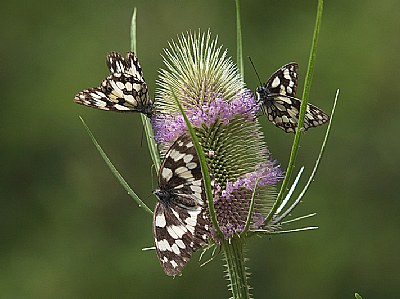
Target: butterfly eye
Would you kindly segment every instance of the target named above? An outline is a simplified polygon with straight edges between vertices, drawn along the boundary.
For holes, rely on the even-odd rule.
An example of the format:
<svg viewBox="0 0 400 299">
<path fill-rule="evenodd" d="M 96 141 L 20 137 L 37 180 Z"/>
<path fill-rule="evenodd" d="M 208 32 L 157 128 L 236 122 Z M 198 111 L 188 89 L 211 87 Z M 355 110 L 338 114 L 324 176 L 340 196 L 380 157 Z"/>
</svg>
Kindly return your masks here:
<svg viewBox="0 0 400 299">
<path fill-rule="evenodd" d="M 268 94 L 269 93 L 267 88 L 263 86 L 258 86 L 256 89 L 256 94 L 258 98 L 265 98 Z"/>
</svg>

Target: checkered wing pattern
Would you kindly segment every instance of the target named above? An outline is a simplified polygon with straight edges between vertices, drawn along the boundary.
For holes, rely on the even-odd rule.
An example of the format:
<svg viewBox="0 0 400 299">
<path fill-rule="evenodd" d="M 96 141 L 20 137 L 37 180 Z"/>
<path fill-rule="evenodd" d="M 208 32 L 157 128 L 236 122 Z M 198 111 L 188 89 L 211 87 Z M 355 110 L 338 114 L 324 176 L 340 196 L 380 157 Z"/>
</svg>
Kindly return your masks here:
<svg viewBox="0 0 400 299">
<path fill-rule="evenodd" d="M 126 59 L 116 52 L 112 52 L 107 55 L 106 62 L 111 74 L 101 82 L 100 86 L 83 90 L 75 96 L 74 101 L 79 104 L 103 110 L 121 112 L 139 112 L 151 117 L 153 110 L 153 103 L 148 94 L 148 88 L 143 76 L 142 69 L 136 56 L 133 52 L 128 52 Z"/>
<path fill-rule="evenodd" d="M 193 143 L 189 135 L 182 135 L 171 147 L 167 153 L 159 172 L 159 189 L 154 192 L 159 200 L 155 209 L 153 223 L 153 228 L 156 250 L 160 263 L 166 274 L 170 276 L 174 276 L 179 275 L 186 264 L 190 259 L 193 252 L 207 244 L 207 239 L 209 235 L 209 227 L 207 213 L 208 209 L 205 200 L 201 169 L 198 157 Z"/>
<path fill-rule="evenodd" d="M 298 78 L 297 74 L 298 66 L 296 63 L 290 63 L 283 66 L 273 74 L 264 86 L 259 86 L 256 90 L 256 94 L 258 101 L 262 104 L 261 108 L 271 122 L 286 132 L 295 132 L 297 127 L 299 116 L 301 100 L 295 97 L 298 83 Z M 323 111 L 314 105 L 308 104 L 307 106 L 304 124 L 304 130 L 324 124 L 329 120 L 329 116 Z"/>
</svg>

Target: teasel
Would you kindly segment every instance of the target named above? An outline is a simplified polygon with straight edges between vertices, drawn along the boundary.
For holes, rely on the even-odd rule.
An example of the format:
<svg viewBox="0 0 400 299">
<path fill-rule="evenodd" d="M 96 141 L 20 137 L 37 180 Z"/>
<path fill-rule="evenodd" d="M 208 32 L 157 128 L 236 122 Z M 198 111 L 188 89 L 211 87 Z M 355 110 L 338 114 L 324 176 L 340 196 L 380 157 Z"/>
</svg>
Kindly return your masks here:
<svg viewBox="0 0 400 299">
<path fill-rule="evenodd" d="M 273 160 L 265 142 L 261 128 L 255 116 L 259 109 L 257 102 L 252 93 L 246 88 L 242 78 L 227 52 L 218 45 L 218 38 L 212 39 L 210 32 L 204 33 L 199 32 L 182 35 L 177 42 L 170 42 L 169 48 L 165 50 L 164 61 L 166 68 L 161 70 L 158 82 L 159 87 L 156 93 L 156 101 L 159 112 L 151 120 L 156 140 L 163 154 L 176 139 L 189 130 L 176 104 L 177 98 L 195 131 L 206 157 L 208 167 L 213 179 L 213 199 L 219 227 L 225 241 L 241 234 L 245 228 L 253 193 L 258 180 L 258 184 L 254 200 L 254 207 L 250 229 L 261 229 L 265 218 L 271 208 L 275 197 L 275 190 L 274 186 L 283 175 L 279 165 Z M 223 243 L 215 233 L 215 227 L 212 234 L 216 243 Z"/>
<path fill-rule="evenodd" d="M 204 241 L 221 247 L 226 261 L 227 273 L 233 298 L 250 298 L 250 288 L 247 282 L 248 272 L 245 263 L 244 246 L 249 237 L 315 229 L 311 227 L 283 230 L 280 226 L 315 215 L 314 213 L 287 221 L 283 221 L 299 203 L 313 180 L 325 147 L 331 125 L 331 117 L 318 159 L 308 181 L 294 203 L 286 207 L 303 171 L 303 166 L 289 191 L 288 186 L 299 144 L 300 130 L 296 131 L 289 162 L 279 194 L 275 194 L 274 186 L 283 176 L 280 166 L 272 159 L 255 116 L 260 108 L 250 91 L 246 88 L 242 78 L 243 72 L 239 1 L 236 1 L 237 11 L 238 63 L 241 75 L 225 51 L 217 45 L 217 39 L 211 39 L 210 32 L 183 35 L 165 51 L 164 60 L 166 68 L 160 71 L 159 86 L 155 101 L 155 113 L 150 116 L 155 135 L 151 131 L 149 119 L 142 117 L 153 162 L 159 172 L 159 188 L 154 191 L 159 200 L 153 213 L 128 185 L 109 160 L 84 122 L 85 127 L 101 155 L 114 174 L 135 201 L 150 214 L 154 214 L 153 229 L 163 229 L 163 239 L 155 239 L 158 256 L 167 275 L 174 276 L 179 274 L 193 252 L 206 245 Z M 318 1 L 318 11 L 299 119 L 299 128 L 302 124 L 310 87 L 317 39 L 322 15 L 322 1 Z M 132 50 L 136 51 L 136 40 L 135 10 L 131 27 Z M 201 221 L 199 207 L 209 210 L 212 222 Z M 184 184 L 173 186 L 175 190 L 167 189 L 169 180 L 174 179 L 175 184 L 180 178 L 184 178 Z M 208 206 L 201 206 L 203 202 L 202 185 L 206 184 Z M 164 162 L 160 164 L 160 157 L 154 141 L 158 143 Z M 331 115 L 333 116 L 339 92 L 337 91 Z M 183 208 L 183 218 L 173 207 Z M 200 235 L 196 227 L 199 223 L 203 226 Z M 212 173 L 212 185 L 205 167 Z M 176 192 L 183 187 L 188 193 L 184 194 Z M 181 255 L 181 248 L 189 255 Z M 200 164 L 202 174 L 198 174 Z"/>
</svg>

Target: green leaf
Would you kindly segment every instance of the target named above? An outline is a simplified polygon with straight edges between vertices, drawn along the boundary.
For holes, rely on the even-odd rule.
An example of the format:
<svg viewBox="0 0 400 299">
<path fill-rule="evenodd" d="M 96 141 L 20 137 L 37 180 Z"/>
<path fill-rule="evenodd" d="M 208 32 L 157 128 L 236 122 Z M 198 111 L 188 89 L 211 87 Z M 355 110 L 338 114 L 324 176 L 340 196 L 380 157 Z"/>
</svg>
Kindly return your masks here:
<svg viewBox="0 0 400 299">
<path fill-rule="evenodd" d="M 214 207 L 213 198 L 213 193 L 211 183 L 211 179 L 203 150 L 200 144 L 197 136 L 181 105 L 175 95 L 172 89 L 171 90 L 173 95 L 176 103 L 185 121 L 192 139 L 195 146 L 198 157 L 200 162 L 203 179 L 204 185 L 205 185 L 206 195 L 208 203 L 209 212 L 213 225 L 213 226 L 216 231 L 218 237 L 223 238 L 222 233 L 219 227 Z"/>
<path fill-rule="evenodd" d="M 107 156 L 97 141 L 89 128 L 86 124 L 82 117 L 79 118 L 82 122 L 93 143 L 97 149 L 103 159 L 113 174 L 131 197 L 138 205 L 139 207 L 144 209 L 147 212 L 152 215 L 153 214 L 152 210 L 148 208 L 146 204 L 142 201 L 130 187 L 128 184 L 115 167 Z"/>
<path fill-rule="evenodd" d="M 278 223 L 288 215 L 301 200 L 303 196 L 304 196 L 312 182 L 313 182 L 318 168 L 324 152 L 330 132 L 331 128 L 331 126 L 337 103 L 339 94 L 339 90 L 337 90 L 335 97 L 333 106 L 331 111 L 331 115 L 327 128 L 324 139 L 322 143 L 321 148 L 313 169 L 311 174 L 305 186 L 300 194 L 293 204 L 283 213 L 272 222 L 272 224 Z"/>
<path fill-rule="evenodd" d="M 242 234 L 246 234 L 248 231 L 252 220 L 252 216 L 253 214 L 255 201 L 256 193 L 260 179 L 262 178 L 260 177 L 258 177 L 255 183 L 255 186 L 252 195 L 250 203 L 250 205 L 246 221 L 246 224 Z"/>
<path fill-rule="evenodd" d="M 318 229 L 319 228 L 315 226 L 312 226 L 308 227 L 300 228 L 285 230 L 279 230 L 275 231 L 263 230 L 257 230 L 253 231 L 253 234 L 260 235 L 266 235 L 277 234 L 281 234 L 297 232 L 312 230 Z"/>
</svg>

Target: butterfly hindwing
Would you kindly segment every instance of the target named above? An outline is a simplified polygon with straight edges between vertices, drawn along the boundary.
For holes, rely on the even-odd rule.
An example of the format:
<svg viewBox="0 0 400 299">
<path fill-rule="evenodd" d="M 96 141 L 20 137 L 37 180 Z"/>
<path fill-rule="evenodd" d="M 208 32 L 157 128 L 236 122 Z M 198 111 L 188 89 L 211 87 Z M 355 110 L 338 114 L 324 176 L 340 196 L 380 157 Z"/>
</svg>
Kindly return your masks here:
<svg viewBox="0 0 400 299">
<path fill-rule="evenodd" d="M 268 120 L 286 132 L 290 132 L 294 133 L 298 124 L 301 101 L 296 98 L 290 98 L 282 96 L 278 96 L 274 98 L 274 103 L 272 104 L 263 105 L 262 108 L 268 118 Z M 311 127 L 315 127 L 321 125 L 325 123 L 329 120 L 329 116 L 320 109 L 312 104 L 308 104 L 304 121 L 304 131 Z"/>
<path fill-rule="evenodd" d="M 297 71 L 299 66 L 295 63 L 290 63 L 283 66 L 273 74 L 264 86 L 259 86 L 256 91 L 256 94 L 259 102 L 261 102 L 261 109 L 267 116 L 268 120 L 286 132 L 295 132 L 298 124 L 301 100 L 295 97 L 298 83 L 298 78 Z M 304 123 L 304 130 L 324 124 L 329 120 L 329 116 L 319 108 L 308 103 Z"/>
<path fill-rule="evenodd" d="M 160 169 L 159 180 L 159 189 L 154 192 L 157 196 L 159 200 L 155 209 L 153 223 L 153 229 L 157 254 L 161 265 L 167 275 L 172 276 L 180 274 L 185 265 L 190 259 L 192 253 L 205 245 L 209 234 L 209 228 L 207 214 L 207 209 L 205 204 L 201 170 L 199 160 L 192 141 L 189 136 L 183 135 L 173 144 L 167 153 Z"/>
<path fill-rule="evenodd" d="M 314 127 L 319 126 L 329 121 L 329 116 L 319 108 L 311 104 L 308 104 L 307 107 L 304 124 L 305 131 L 306 130 L 310 127 Z"/>
<path fill-rule="evenodd" d="M 157 255 L 161 265 L 165 273 L 170 276 L 175 276 L 180 274 L 188 261 L 190 260 L 192 253 L 204 246 L 206 244 L 208 235 L 207 221 L 202 208 L 198 206 L 189 209 L 178 205 L 171 207 L 166 207 L 161 203 L 157 203 L 154 215 L 154 224 L 153 228 Z"/>
<path fill-rule="evenodd" d="M 122 112 L 138 112 L 143 113 L 150 117 L 153 112 L 153 103 L 149 96 L 147 84 L 144 80 L 142 70 L 136 55 L 132 52 L 128 52 L 127 57 L 123 58 L 118 52 L 111 52 L 107 57 L 106 61 L 111 73 L 106 79 L 104 79 L 99 87 L 91 88 L 82 91 L 75 96 L 74 101 L 79 104 L 103 110 Z"/>
</svg>

